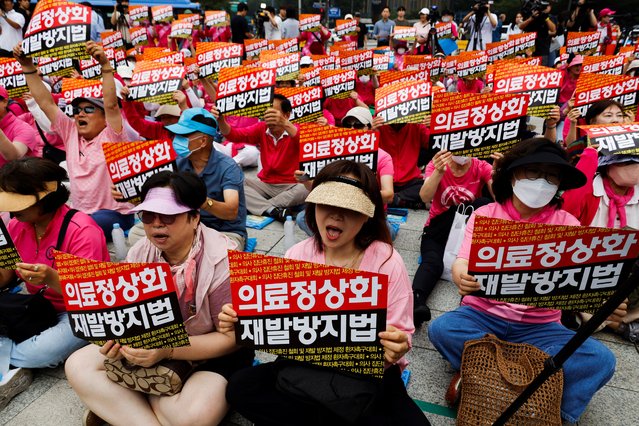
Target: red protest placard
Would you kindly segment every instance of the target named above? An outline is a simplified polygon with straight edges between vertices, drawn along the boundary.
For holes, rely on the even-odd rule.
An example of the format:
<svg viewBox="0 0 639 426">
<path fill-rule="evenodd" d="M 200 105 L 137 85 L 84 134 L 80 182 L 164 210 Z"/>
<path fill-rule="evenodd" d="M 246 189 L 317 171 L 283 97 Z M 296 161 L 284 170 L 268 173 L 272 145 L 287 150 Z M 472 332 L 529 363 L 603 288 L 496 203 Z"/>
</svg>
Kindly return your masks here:
<svg viewBox="0 0 639 426">
<path fill-rule="evenodd" d="M 238 343 L 271 353 L 324 366 L 337 368 L 355 373 L 382 377 L 384 370 L 384 353 L 377 336 L 379 332 L 386 329 L 386 317 L 388 277 L 385 275 L 244 252 L 229 251 L 232 299 L 234 308 L 238 314 L 236 326 L 236 338 Z"/>
<path fill-rule="evenodd" d="M 488 61 L 488 57 L 485 51 L 463 51 L 456 58 L 456 73 L 459 78 L 479 78 L 484 76 L 485 74 Z"/>
<path fill-rule="evenodd" d="M 100 33 L 102 44 L 104 49 L 109 48 L 113 48 L 115 49 L 120 48 L 124 48 L 124 43 L 122 33 L 119 31 L 105 31 Z"/>
<path fill-rule="evenodd" d="M 101 144 L 110 177 L 117 190 L 122 194 L 125 201 L 136 204 L 140 202 L 141 187 L 150 176 L 165 170 L 172 171 L 178 170 L 175 164 L 177 156 L 167 140 L 148 140 L 150 141 L 127 142 L 108 142 Z"/>
<path fill-rule="evenodd" d="M 343 99 L 349 97 L 352 91 L 354 90 L 357 77 L 357 72 L 354 70 L 341 70 L 320 70 L 320 82 L 323 89 L 325 98 L 330 98 Z"/>
<path fill-rule="evenodd" d="M 268 40 L 268 50 L 274 50 L 278 52 L 287 53 L 292 53 L 299 52 L 299 46 L 297 38 L 286 38 L 288 39 L 276 40 Z"/>
<path fill-rule="evenodd" d="M 337 60 L 335 56 L 329 55 L 309 55 L 313 61 L 313 65 L 322 69 L 328 70 L 332 70 L 336 69 L 336 62 Z"/>
<path fill-rule="evenodd" d="M 328 164 L 337 160 L 346 159 L 365 164 L 375 172 L 377 165 L 378 133 L 375 131 L 338 128 L 311 123 L 305 123 L 300 126 L 300 146 L 299 169 L 313 178 Z"/>
<path fill-rule="evenodd" d="M 119 66 L 124 65 L 128 65 L 126 58 L 126 51 L 122 48 L 115 49 L 113 48 L 105 48 L 104 51 L 107 58 L 110 61 L 112 68 L 116 69 Z"/>
<path fill-rule="evenodd" d="M 339 55 L 340 50 L 341 51 L 352 51 L 357 50 L 357 41 L 338 41 L 340 42 L 335 42 L 330 48 L 330 55 L 335 56 Z"/>
<path fill-rule="evenodd" d="M 193 13 L 188 13 L 184 14 L 178 14 L 177 18 L 179 19 L 177 20 L 183 20 L 183 21 L 192 23 L 194 29 L 199 29 L 201 25 L 201 19 L 199 14 Z"/>
<path fill-rule="evenodd" d="M 148 6 L 142 5 L 130 5 L 128 9 L 129 18 L 134 22 L 144 21 L 149 19 L 149 13 Z"/>
<path fill-rule="evenodd" d="M 171 32 L 170 34 L 171 38 L 187 38 L 192 35 L 194 26 L 193 22 L 186 20 L 182 19 L 178 19 L 171 23 Z"/>
<path fill-rule="evenodd" d="M 514 34 L 510 35 L 508 39 L 513 41 L 514 55 L 520 55 L 524 54 L 528 51 L 530 53 L 534 52 L 537 33 L 535 32 L 526 32 L 519 34 Z"/>
<path fill-rule="evenodd" d="M 317 14 L 299 14 L 299 32 L 308 31 L 314 32 L 319 31 L 321 24 L 321 15 Z"/>
<path fill-rule="evenodd" d="M 460 156 L 470 156 L 480 158 L 489 158 L 493 152 L 505 152 L 520 140 L 519 135 L 525 127 L 528 104 L 528 95 L 523 94 L 513 95 L 445 93 L 435 93 L 431 117 L 431 131 L 430 148 L 436 150 L 446 150 L 451 151 Z"/>
<path fill-rule="evenodd" d="M 514 40 L 508 40 L 496 42 L 486 44 L 486 51 L 488 58 L 488 63 L 493 63 L 499 60 L 508 59 L 514 57 Z"/>
<path fill-rule="evenodd" d="M 182 80 L 185 76 L 186 72 L 183 66 L 179 65 L 164 64 L 159 62 L 148 61 L 144 61 L 136 64 L 129 87 L 129 98 L 134 100 L 164 104 L 177 104 L 173 97 L 173 92 L 179 90 L 181 86 Z"/>
<path fill-rule="evenodd" d="M 599 152 L 604 155 L 618 154 L 633 155 L 639 155 L 639 122 L 624 124 L 619 123 L 615 124 L 601 124 L 577 126 L 582 130 L 586 131 L 591 145 L 596 145 Z"/>
<path fill-rule="evenodd" d="M 416 29 L 413 27 L 397 27 L 397 25 L 394 29 L 393 40 L 400 41 L 410 42 L 414 42 L 416 37 Z"/>
<path fill-rule="evenodd" d="M 428 70 L 406 70 L 402 71 L 388 71 L 380 74 L 378 78 L 380 87 L 384 87 L 386 85 L 394 82 L 409 81 L 429 80 L 430 76 Z"/>
<path fill-rule="evenodd" d="M 6 89 L 10 98 L 21 98 L 23 94 L 29 91 L 21 65 L 14 58 L 0 58 L 0 86 Z"/>
<path fill-rule="evenodd" d="M 339 19 L 335 21 L 335 27 L 334 32 L 336 36 L 341 37 L 348 36 L 357 35 L 358 29 L 358 23 L 353 19 L 341 20 Z"/>
<path fill-rule="evenodd" d="M 171 22 L 173 19 L 173 7 L 170 5 L 162 5 L 158 6 L 152 6 L 151 8 L 152 18 L 154 23 L 163 22 Z"/>
<path fill-rule="evenodd" d="M 534 66 L 510 63 L 506 66 L 496 68 L 493 87 L 493 92 L 501 94 L 510 94 L 525 93 L 530 95 L 530 101 L 528 111 L 528 115 L 547 118 L 549 113 L 556 105 L 563 79 L 563 75 L 561 70 L 540 66 Z"/>
<path fill-rule="evenodd" d="M 184 56 L 182 52 L 170 51 L 172 50 L 161 48 L 145 48 L 143 54 L 143 60 L 175 65 L 183 65 Z"/>
<path fill-rule="evenodd" d="M 340 51 L 338 58 L 339 69 L 349 69 L 357 71 L 358 75 L 368 75 L 373 73 L 373 50 L 357 50 L 353 51 Z"/>
<path fill-rule="evenodd" d="M 637 93 L 639 90 L 639 78 L 635 77 L 598 74 L 582 74 L 577 81 L 574 106 L 579 109 L 581 116 L 585 115 L 591 104 L 603 99 L 613 99 L 617 101 L 624 107 L 624 111 L 631 113 L 634 117 L 636 113 L 638 100 Z"/>
<path fill-rule="evenodd" d="M 205 13 L 205 25 L 209 27 L 223 27 L 228 26 L 227 15 L 226 11 L 220 10 L 206 10 Z"/>
<path fill-rule="evenodd" d="M 299 73 L 298 78 L 302 83 L 302 85 L 307 87 L 312 86 L 320 86 L 320 67 L 315 66 L 313 67 L 301 68 Z"/>
<path fill-rule="evenodd" d="M 53 253 L 71 328 L 75 336 L 101 346 L 108 340 L 114 340 L 120 344 L 138 348 L 150 349 L 189 346 L 189 341 L 183 321 L 170 267 L 168 263 L 117 263 L 103 262 L 86 259 L 58 251 Z"/>
<path fill-rule="evenodd" d="M 323 93 L 321 87 L 316 86 L 314 87 L 302 87 L 276 88 L 274 93 L 283 95 L 291 102 L 292 110 L 289 118 L 289 122 L 296 123 L 315 122 L 318 118 L 322 117 L 322 105 Z"/>
<path fill-rule="evenodd" d="M 267 49 L 269 41 L 265 39 L 247 39 L 243 41 L 247 59 L 257 59 L 262 51 Z"/>
<path fill-rule="evenodd" d="M 16 268 L 16 263 L 21 263 L 22 260 L 6 227 L 3 220 L 0 220 L 0 269 L 15 270 Z"/>
<path fill-rule="evenodd" d="M 615 75 L 623 75 L 623 68 L 625 61 L 625 57 L 621 54 L 616 55 L 592 56 L 584 57 L 582 73 L 593 73 Z"/>
<path fill-rule="evenodd" d="M 224 68 L 219 72 L 218 87 L 216 105 L 220 113 L 249 117 L 262 117 L 266 109 L 272 104 L 275 82 L 275 71 L 271 69 L 266 69 L 259 67 L 238 66 L 234 68 Z"/>
<path fill-rule="evenodd" d="M 382 72 L 383 71 L 388 71 L 390 67 L 390 59 L 387 55 L 374 53 L 373 56 L 373 70 Z"/>
<path fill-rule="evenodd" d="M 26 29 L 22 43 L 22 49 L 25 55 L 35 57 L 45 57 L 83 59 L 89 58 L 85 45 L 90 38 L 91 14 L 91 8 L 72 2 L 39 1 L 36 5 L 31 19 Z"/>
<path fill-rule="evenodd" d="M 65 112 L 70 116 L 72 115 L 72 107 L 71 103 L 74 99 L 79 97 L 90 98 L 103 98 L 102 85 L 102 81 L 69 78 L 65 78 L 62 80 L 61 91 L 62 95 L 66 102 L 66 108 Z"/>
<path fill-rule="evenodd" d="M 437 38 L 440 39 L 452 38 L 453 34 L 452 33 L 452 22 L 438 22 L 435 26 L 436 30 Z"/>
<path fill-rule="evenodd" d="M 135 46 L 144 46 L 148 44 L 148 36 L 146 27 L 133 27 L 135 28 L 130 28 L 130 32 L 131 44 Z"/>
<path fill-rule="evenodd" d="M 566 38 L 566 53 L 571 54 L 569 53 L 579 54 L 584 56 L 593 55 L 599 52 L 600 47 L 599 42 L 601 36 L 598 31 L 593 31 L 589 32 L 568 32 Z"/>
<path fill-rule="evenodd" d="M 66 77 L 71 76 L 75 69 L 71 58 L 49 58 L 39 57 L 36 62 L 38 67 L 38 69 L 43 75 L 50 76 L 61 76 Z"/>
<path fill-rule="evenodd" d="M 481 286 L 481 291 L 472 294 L 507 302 L 552 309 L 573 310 L 579 312 L 594 312 L 613 294 L 616 287 L 629 273 L 633 263 L 639 254 L 639 232 L 595 227 L 551 225 L 540 223 L 515 222 L 476 215 L 469 261 L 469 273 L 477 279 Z"/>
<path fill-rule="evenodd" d="M 276 76 L 276 81 L 282 81 L 293 80 L 297 78 L 300 69 L 299 65 L 300 59 L 300 53 L 283 53 L 268 51 L 261 52 L 258 64 L 262 68 L 275 70 Z"/>
<path fill-rule="evenodd" d="M 433 58 L 427 55 L 405 55 L 403 65 L 405 70 L 412 70 L 427 71 L 431 81 L 436 81 L 443 72 L 442 65 L 442 58 Z"/>
<path fill-rule="evenodd" d="M 97 79 L 101 78 L 101 64 L 93 58 L 86 60 L 80 60 L 79 65 L 80 71 L 84 79 Z"/>
<path fill-rule="evenodd" d="M 375 115 L 383 118 L 385 124 L 402 123 L 421 123 L 430 112 L 431 108 L 431 93 L 432 85 L 430 81 L 419 81 L 415 82 L 409 81 L 407 82 L 398 82 L 389 84 L 377 89 L 375 93 Z"/>
<path fill-rule="evenodd" d="M 241 65 L 243 53 L 243 44 L 219 42 L 201 42 L 197 44 L 196 52 L 196 56 L 200 72 L 199 76 L 202 78 L 216 78 L 221 69 L 236 67 Z"/>
</svg>

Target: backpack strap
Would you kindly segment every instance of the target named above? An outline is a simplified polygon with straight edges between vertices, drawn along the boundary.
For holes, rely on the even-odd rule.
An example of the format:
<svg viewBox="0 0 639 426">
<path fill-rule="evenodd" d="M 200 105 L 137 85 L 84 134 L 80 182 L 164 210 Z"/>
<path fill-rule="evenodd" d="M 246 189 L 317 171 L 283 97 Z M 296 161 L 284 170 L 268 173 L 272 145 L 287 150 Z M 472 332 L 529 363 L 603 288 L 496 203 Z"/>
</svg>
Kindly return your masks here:
<svg viewBox="0 0 639 426">
<path fill-rule="evenodd" d="M 74 209 L 70 209 L 65 215 L 59 231 L 57 242 L 55 248 L 56 250 L 60 250 L 65 237 L 68 226 L 72 218 L 79 210 Z"/>
</svg>

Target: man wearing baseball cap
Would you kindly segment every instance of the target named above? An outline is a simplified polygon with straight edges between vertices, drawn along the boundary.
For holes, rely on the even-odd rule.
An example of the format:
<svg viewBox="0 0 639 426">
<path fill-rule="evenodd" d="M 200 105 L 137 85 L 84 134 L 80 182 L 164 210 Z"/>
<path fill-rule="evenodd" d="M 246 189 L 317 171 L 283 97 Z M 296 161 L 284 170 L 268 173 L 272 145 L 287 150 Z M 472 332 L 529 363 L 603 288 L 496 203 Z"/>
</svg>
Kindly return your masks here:
<svg viewBox="0 0 639 426">
<path fill-rule="evenodd" d="M 0 86 L 0 166 L 1 166 L 12 160 L 21 158 L 28 154 L 33 154 L 37 147 L 37 139 L 36 132 L 33 128 L 23 121 L 17 118 L 8 108 L 10 99 L 7 91 L 4 87 Z"/>
<path fill-rule="evenodd" d="M 111 194 L 111 182 L 101 145 L 106 142 L 139 141 L 138 133 L 123 125 L 123 121 L 117 98 L 114 71 L 101 46 L 91 40 L 86 43 L 86 52 L 100 63 L 103 78 L 102 85 L 103 97 L 78 97 L 72 101 L 73 111 L 73 118 L 68 117 L 59 109 L 39 76 L 31 57 L 24 56 L 20 43 L 13 48 L 13 56 L 21 65 L 30 91 L 33 97 L 52 124 L 50 129 L 59 135 L 64 142 L 71 189 L 71 200 L 74 208 L 91 215 L 105 233 L 107 241 L 111 241 L 111 231 L 115 223 L 119 223 L 122 229 L 127 230 L 134 224 L 134 216 L 128 213 L 131 207 L 128 203 L 115 202 Z"/>
<path fill-rule="evenodd" d="M 218 134 L 218 123 L 215 117 L 207 110 L 203 108 L 191 108 L 183 111 L 177 123 L 166 126 L 166 130 L 174 134 L 173 147 L 179 157 L 177 161 L 178 171 L 196 173 L 205 183 L 207 191 L 207 197 L 205 202 L 200 208 L 201 220 L 204 225 L 223 233 L 238 244 L 239 249 L 243 249 L 247 238 L 246 225 L 246 206 L 244 190 L 244 176 L 242 170 L 234 160 L 228 156 L 216 151 L 213 146 L 214 137 Z"/>
</svg>

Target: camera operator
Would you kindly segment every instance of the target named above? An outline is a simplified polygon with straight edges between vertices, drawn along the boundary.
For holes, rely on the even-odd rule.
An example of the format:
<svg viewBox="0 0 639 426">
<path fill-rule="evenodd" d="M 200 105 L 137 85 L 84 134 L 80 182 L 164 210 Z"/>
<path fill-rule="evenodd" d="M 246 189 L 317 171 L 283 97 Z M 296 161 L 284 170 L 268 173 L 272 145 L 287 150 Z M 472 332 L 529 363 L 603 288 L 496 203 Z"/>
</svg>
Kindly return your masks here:
<svg viewBox="0 0 639 426">
<path fill-rule="evenodd" d="M 550 15 L 551 7 L 549 1 L 537 0 L 525 3 L 522 13 L 526 18 L 519 24 L 519 28 L 526 32 L 534 32 L 537 34 L 535 44 L 535 49 L 534 56 L 542 57 L 542 65 L 547 66 L 552 66 L 553 64 L 549 63 L 550 45 L 553 36 L 555 36 L 557 30 L 556 23 Z"/>
<path fill-rule="evenodd" d="M 129 0 L 117 0 L 115 5 L 113 14 L 111 16 L 111 24 L 114 30 L 121 32 L 124 42 L 127 48 L 132 47 L 130 38 L 130 34 L 129 30 L 132 25 L 132 23 L 130 19 L 128 10 L 129 6 Z"/>
<path fill-rule="evenodd" d="M 566 28 L 570 31 L 580 32 L 593 31 L 597 26 L 597 19 L 594 10 L 594 4 L 592 1 L 582 0 L 578 0 L 575 8 L 572 12 L 566 24 Z"/>
<path fill-rule="evenodd" d="M 492 42 L 492 31 L 496 28 L 498 23 L 497 16 L 490 11 L 492 1 L 482 0 L 473 6 L 471 11 L 462 19 L 462 24 L 465 24 L 466 31 L 469 35 L 469 42 L 467 50 L 486 50 L 486 44 Z"/>
<path fill-rule="evenodd" d="M 267 6 L 264 11 L 265 16 L 266 14 L 266 19 L 263 24 L 265 39 L 270 40 L 282 40 L 281 29 L 282 20 L 280 16 L 275 14 L 275 9 L 271 6 Z"/>
</svg>

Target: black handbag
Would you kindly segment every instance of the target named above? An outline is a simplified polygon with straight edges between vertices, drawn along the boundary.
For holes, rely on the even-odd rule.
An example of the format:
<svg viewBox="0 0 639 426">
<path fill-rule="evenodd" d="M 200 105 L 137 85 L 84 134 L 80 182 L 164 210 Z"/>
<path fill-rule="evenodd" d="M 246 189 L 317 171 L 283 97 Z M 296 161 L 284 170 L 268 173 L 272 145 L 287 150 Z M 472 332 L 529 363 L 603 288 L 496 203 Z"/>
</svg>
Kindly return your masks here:
<svg viewBox="0 0 639 426">
<path fill-rule="evenodd" d="M 283 393 L 301 401 L 317 404 L 348 423 L 354 423 L 372 408 L 382 389 L 382 380 L 356 374 L 352 374 L 329 368 L 282 358 L 278 358 L 275 362 L 276 376 L 276 388 Z"/>
<path fill-rule="evenodd" d="M 38 124 L 36 123 L 37 128 L 42 140 L 43 140 L 44 144 L 42 155 L 43 158 L 48 159 L 58 164 L 66 160 L 66 151 L 61 149 L 57 148 L 50 144 L 44 133 Z"/>
<path fill-rule="evenodd" d="M 57 324 L 57 313 L 52 303 L 43 295 L 48 287 L 44 286 L 36 294 L 11 293 L 11 288 L 6 288 L 0 291 L 0 335 L 8 337 L 16 343 L 20 343 Z M 69 222 L 77 210 L 71 208 L 64 217 L 57 239 L 56 249 L 60 248 L 64 239 Z"/>
</svg>

